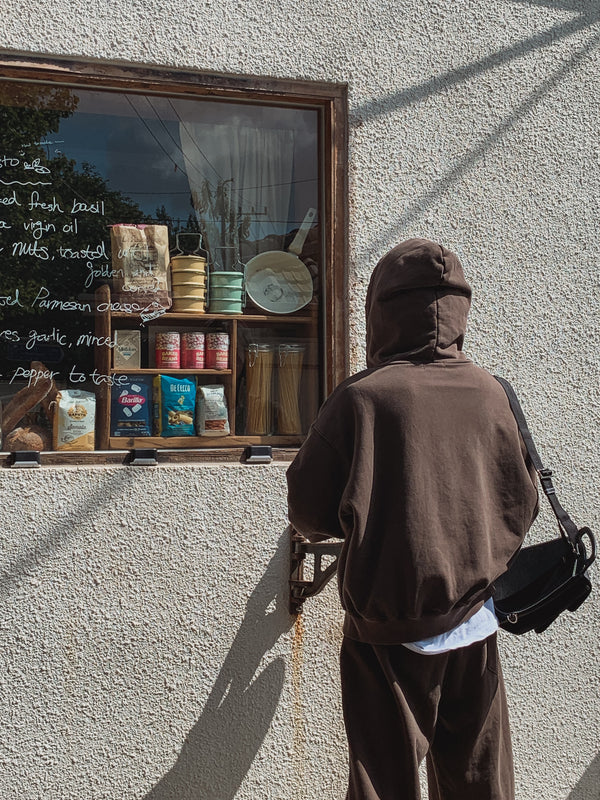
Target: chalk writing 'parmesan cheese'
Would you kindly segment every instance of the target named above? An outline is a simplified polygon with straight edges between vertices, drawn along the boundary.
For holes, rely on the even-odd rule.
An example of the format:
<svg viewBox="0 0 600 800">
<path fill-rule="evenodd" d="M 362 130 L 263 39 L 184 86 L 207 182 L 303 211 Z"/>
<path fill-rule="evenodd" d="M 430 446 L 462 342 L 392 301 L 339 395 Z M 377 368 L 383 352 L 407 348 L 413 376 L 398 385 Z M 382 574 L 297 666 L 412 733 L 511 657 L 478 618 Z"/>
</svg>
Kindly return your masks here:
<svg viewBox="0 0 600 800">
<path fill-rule="evenodd" d="M 51 298 L 49 290 L 45 287 L 41 287 L 31 304 L 32 307 L 42 308 L 52 310 L 56 310 L 68 312 L 91 313 L 93 307 L 88 303 L 82 303 L 76 300 L 67 300 Z"/>
</svg>

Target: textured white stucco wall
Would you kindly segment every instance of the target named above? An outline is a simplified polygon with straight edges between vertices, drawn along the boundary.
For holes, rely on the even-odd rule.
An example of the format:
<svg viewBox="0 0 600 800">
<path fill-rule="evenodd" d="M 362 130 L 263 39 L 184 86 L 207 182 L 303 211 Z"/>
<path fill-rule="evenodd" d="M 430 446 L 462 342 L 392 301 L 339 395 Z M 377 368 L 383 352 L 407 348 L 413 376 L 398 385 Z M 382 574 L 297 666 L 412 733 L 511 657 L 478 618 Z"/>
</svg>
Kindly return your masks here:
<svg viewBox="0 0 600 800">
<path fill-rule="evenodd" d="M 284 510 L 284 469 L 281 465 L 279 466 L 76 468 L 0 472 L 0 486 L 5 524 L 1 547 L 0 590 L 4 609 L 0 626 L 1 798 L 194 800 L 229 797 L 310 800 L 315 785 L 334 798 L 345 774 L 335 667 L 340 627 L 339 615 L 310 612 L 303 626 L 288 614 L 287 586 L 289 547 Z"/>
<path fill-rule="evenodd" d="M 561 499 L 578 521 L 600 529 L 598 496 L 600 285 L 597 222 L 600 175 L 598 133 L 600 94 L 600 10 L 593 0 L 458 0 L 423 3 L 416 0 L 323 3 L 286 0 L 270 5 L 253 0 L 106 2 L 98 0 L 4 0 L 0 24 L 0 49 L 235 73 L 348 82 L 350 103 L 350 297 L 347 312 L 352 367 L 362 367 L 363 301 L 370 270 L 389 246 L 413 234 L 438 239 L 459 253 L 475 290 L 467 350 L 480 363 L 511 378 L 519 390 L 542 454 L 555 470 Z M 5 602 L 2 624 L 0 798 L 192 800 L 342 798 L 346 766 L 335 663 L 341 627 L 333 585 L 306 606 L 303 631 L 293 628 L 285 609 L 287 562 L 283 467 L 220 466 L 137 468 L 46 468 L 32 472 L 0 471 L 4 534 L 0 547 L 1 588 Z M 600 630 L 597 589 L 580 614 L 563 618 L 545 636 L 501 640 L 513 720 L 518 800 L 600 800 Z M 551 522 L 546 513 L 532 535 L 540 537 Z"/>
</svg>

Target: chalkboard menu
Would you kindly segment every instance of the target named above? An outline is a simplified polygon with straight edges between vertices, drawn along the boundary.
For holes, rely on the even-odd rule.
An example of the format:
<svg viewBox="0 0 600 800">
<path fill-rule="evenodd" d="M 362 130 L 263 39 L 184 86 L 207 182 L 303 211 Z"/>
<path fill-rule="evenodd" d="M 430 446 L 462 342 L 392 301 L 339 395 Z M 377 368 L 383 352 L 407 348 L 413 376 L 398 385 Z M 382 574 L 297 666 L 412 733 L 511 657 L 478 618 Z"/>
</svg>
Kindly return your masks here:
<svg viewBox="0 0 600 800">
<path fill-rule="evenodd" d="M 283 249 L 307 208 L 318 205 L 317 115 L 315 111 L 91 89 L 0 80 L 0 394 L 3 440 L 1 449 L 51 449 L 59 446 L 51 434 L 58 397 L 74 392 L 69 404 L 72 425 L 94 417 L 93 399 L 115 383 L 106 358 L 98 359 L 98 349 L 115 349 L 114 329 L 104 334 L 96 319 L 108 310 L 106 296 L 97 294 L 100 286 L 113 287 L 119 270 L 111 244 L 111 225 L 161 225 L 168 231 L 168 248 L 174 250 L 177 233 L 201 234 L 208 261 L 214 269 L 234 270 L 263 249 Z M 142 306 L 133 294 L 131 302 L 112 309 L 132 316 L 126 328 L 140 328 L 146 341 L 148 332 Z M 73 445 L 74 449 L 94 449 L 94 431 Z M 10 440 L 17 429 L 22 437 Z"/>
</svg>

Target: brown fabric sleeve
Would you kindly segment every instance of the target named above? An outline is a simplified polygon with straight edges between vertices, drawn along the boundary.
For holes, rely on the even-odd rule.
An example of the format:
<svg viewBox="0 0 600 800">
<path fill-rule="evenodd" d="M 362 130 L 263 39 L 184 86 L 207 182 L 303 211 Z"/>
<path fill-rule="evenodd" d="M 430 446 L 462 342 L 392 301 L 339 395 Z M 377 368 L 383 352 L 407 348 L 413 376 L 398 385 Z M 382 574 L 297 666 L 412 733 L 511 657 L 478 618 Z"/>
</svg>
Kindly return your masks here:
<svg viewBox="0 0 600 800">
<path fill-rule="evenodd" d="M 290 522 L 295 529 L 309 540 L 316 541 L 332 537 L 345 538 L 340 522 L 339 510 L 346 482 L 346 470 L 336 450 L 314 426 L 299 452 L 287 471 L 288 497 L 288 514 Z"/>
</svg>

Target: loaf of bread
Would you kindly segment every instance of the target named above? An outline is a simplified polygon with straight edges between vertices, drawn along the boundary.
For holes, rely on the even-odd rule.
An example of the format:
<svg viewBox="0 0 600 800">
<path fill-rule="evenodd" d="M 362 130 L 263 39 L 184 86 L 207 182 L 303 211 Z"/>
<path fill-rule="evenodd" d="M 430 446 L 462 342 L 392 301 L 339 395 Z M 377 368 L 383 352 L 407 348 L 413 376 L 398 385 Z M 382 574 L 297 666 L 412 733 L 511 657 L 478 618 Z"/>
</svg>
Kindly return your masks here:
<svg viewBox="0 0 600 800">
<path fill-rule="evenodd" d="M 4 439 L 4 446 L 8 452 L 23 451 L 43 451 L 51 449 L 51 437 L 49 431 L 39 426 L 29 426 L 25 427 L 19 427 L 10 432 Z"/>
</svg>

